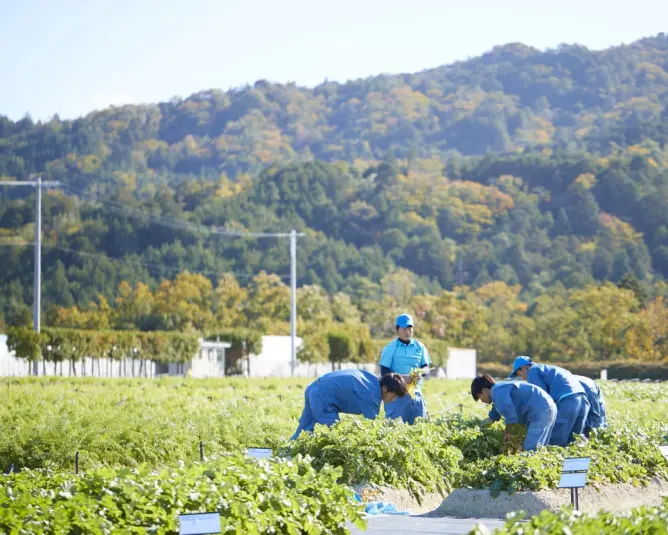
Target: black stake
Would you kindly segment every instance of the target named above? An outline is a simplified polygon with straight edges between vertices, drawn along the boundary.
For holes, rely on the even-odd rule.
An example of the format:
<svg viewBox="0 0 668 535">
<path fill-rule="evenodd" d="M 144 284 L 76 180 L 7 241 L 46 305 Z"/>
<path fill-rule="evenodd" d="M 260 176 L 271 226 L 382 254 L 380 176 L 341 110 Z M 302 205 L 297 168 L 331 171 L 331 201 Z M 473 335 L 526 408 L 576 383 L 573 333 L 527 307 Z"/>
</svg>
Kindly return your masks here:
<svg viewBox="0 0 668 535">
<path fill-rule="evenodd" d="M 79 452 L 77 451 L 75 455 L 75 472 L 78 476 L 79 470 Z"/>
<path fill-rule="evenodd" d="M 203 443 L 201 440 L 199 443 L 200 461 L 202 461 L 204 460 L 203 449 Z"/>
</svg>

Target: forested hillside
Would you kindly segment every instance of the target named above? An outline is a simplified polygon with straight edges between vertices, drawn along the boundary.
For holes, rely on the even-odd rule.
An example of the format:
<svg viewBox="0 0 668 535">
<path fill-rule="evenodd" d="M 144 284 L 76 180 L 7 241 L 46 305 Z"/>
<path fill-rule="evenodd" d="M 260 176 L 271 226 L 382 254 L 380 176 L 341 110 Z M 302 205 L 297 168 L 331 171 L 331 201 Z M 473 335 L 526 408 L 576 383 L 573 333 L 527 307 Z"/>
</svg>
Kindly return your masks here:
<svg viewBox="0 0 668 535">
<path fill-rule="evenodd" d="M 154 174 L 168 181 L 189 174 L 218 179 L 222 174 L 233 179 L 245 173 L 255 174 L 268 164 L 313 158 L 328 161 L 383 158 L 388 151 L 407 158 L 482 154 L 540 146 L 608 153 L 612 144 L 628 146 L 650 138 L 662 145 L 668 141 L 667 113 L 668 91 L 668 36 L 661 34 L 632 44 L 597 52 L 576 45 L 543 52 L 518 44 L 501 46 L 480 57 L 414 74 L 373 77 L 344 83 L 325 83 L 311 89 L 258 81 L 254 85 L 225 92 L 216 89 L 152 106 L 129 106 L 106 110 L 72 122 L 57 120 L 35 125 L 28 117 L 16 123 L 0 120 L 0 175 L 13 176 L 46 171 L 55 176 L 86 182 L 87 176 L 123 170 L 130 173 L 121 179 L 139 187 L 156 182 Z"/>
<path fill-rule="evenodd" d="M 480 288 L 495 280 L 520 289 L 518 296 L 527 304 L 558 287 L 577 289 L 603 281 L 639 280 L 651 298 L 663 292 L 656 283 L 668 276 L 668 36 L 662 35 L 597 53 L 574 45 L 543 52 L 518 44 L 501 46 L 478 58 L 414 74 L 384 76 L 308 88 L 257 81 L 253 86 L 224 92 L 212 90 L 157 105 L 115 107 L 72 121 L 33 122 L 27 117 L 17 123 L 0 117 L 0 178 L 23 180 L 38 173 L 63 185 L 46 193 L 43 202 L 43 306 L 84 307 L 103 296 L 113 305 L 123 280 L 133 287 L 142 281 L 154 292 L 162 279 L 173 279 L 185 269 L 206 275 L 215 287 L 226 271 L 246 286 L 263 270 L 287 282 L 289 263 L 287 240 L 238 238 L 219 230 L 288 231 L 293 227 L 307 234 L 299 242 L 299 285 L 319 285 L 328 293 L 345 292 L 357 307 L 396 289 L 387 278 L 399 270 L 412 295 L 433 294 L 457 287 Z M 34 195 L 29 189 L 0 188 L 1 265 L 0 308 L 8 322 L 24 316 L 32 295 Z"/>
</svg>

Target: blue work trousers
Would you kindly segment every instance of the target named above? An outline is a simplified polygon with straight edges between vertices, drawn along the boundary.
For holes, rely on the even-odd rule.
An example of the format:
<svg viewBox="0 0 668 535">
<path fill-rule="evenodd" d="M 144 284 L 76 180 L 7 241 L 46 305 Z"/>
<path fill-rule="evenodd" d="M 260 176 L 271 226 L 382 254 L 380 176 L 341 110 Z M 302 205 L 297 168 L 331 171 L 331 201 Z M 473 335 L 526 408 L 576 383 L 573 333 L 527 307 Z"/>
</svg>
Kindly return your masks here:
<svg viewBox="0 0 668 535">
<path fill-rule="evenodd" d="M 557 417 L 557 408 L 551 402 L 547 409 L 539 413 L 535 419 L 529 421 L 527 426 L 525 439 L 523 445 L 524 451 L 533 451 L 548 444 L 554 428 Z"/>
<path fill-rule="evenodd" d="M 557 403 L 557 416 L 549 443 L 549 444 L 564 447 L 575 440 L 573 434 L 583 434 L 589 410 L 590 405 L 584 393 L 578 393 L 562 399 Z"/>
<path fill-rule="evenodd" d="M 290 439 L 295 441 L 302 431 L 313 431 L 316 424 L 321 424 L 331 426 L 339 420 L 339 414 L 335 407 L 329 402 L 326 395 L 322 392 L 317 380 L 308 386 L 305 391 L 305 405 L 296 431 Z"/>
<path fill-rule="evenodd" d="M 597 400 L 591 404 L 585 427 L 584 434 L 588 437 L 592 429 L 597 428 L 607 428 L 607 420 L 605 402 L 601 400 Z"/>
</svg>

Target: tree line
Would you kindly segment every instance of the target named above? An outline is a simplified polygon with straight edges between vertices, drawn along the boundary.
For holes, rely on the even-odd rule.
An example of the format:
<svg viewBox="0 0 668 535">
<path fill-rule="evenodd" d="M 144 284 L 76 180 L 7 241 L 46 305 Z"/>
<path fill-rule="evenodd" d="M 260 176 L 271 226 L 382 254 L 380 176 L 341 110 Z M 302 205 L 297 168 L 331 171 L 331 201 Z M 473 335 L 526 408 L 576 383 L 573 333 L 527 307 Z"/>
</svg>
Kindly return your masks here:
<svg viewBox="0 0 668 535">
<path fill-rule="evenodd" d="M 481 362 L 510 363 L 516 354 L 529 354 L 540 360 L 563 362 L 638 360 L 659 362 L 668 360 L 668 285 L 660 283 L 646 290 L 630 273 L 617 285 L 608 282 L 579 289 L 568 289 L 558 285 L 529 302 L 521 300 L 521 287 L 497 281 L 474 288 L 464 286 L 432 295 L 417 292 L 411 272 L 403 271 L 385 277 L 380 294 L 356 302 L 344 293 L 331 295 L 319 286 L 309 285 L 298 288 L 298 335 L 304 338 L 304 346 L 299 353 L 299 360 L 307 362 L 375 362 L 383 345 L 394 336 L 394 318 L 400 313 L 409 311 L 416 318 L 416 336 L 425 342 L 437 364 L 444 364 L 448 347 L 471 347 L 476 349 Z M 97 333 L 94 344 L 130 348 L 142 344 L 141 355 L 152 354 L 151 359 L 182 362 L 195 355 L 190 341 L 201 337 L 232 342 L 231 363 L 250 353 L 260 353 L 262 334 L 289 335 L 289 287 L 277 277 L 262 273 L 244 287 L 230 274 L 223 276 L 216 287 L 203 275 L 184 272 L 153 291 L 141 282 L 133 287 L 126 283 L 120 284 L 112 307 L 103 296 L 86 307 L 51 307 L 44 318 L 49 326 L 75 333 Z M 174 333 L 170 343 L 145 342 L 143 337 L 154 334 L 164 338 L 164 329 Z M 85 352 L 85 343 L 72 344 Z M 173 357 L 166 348 L 175 347 Z M 186 349 L 181 352 L 177 337 Z"/>
</svg>

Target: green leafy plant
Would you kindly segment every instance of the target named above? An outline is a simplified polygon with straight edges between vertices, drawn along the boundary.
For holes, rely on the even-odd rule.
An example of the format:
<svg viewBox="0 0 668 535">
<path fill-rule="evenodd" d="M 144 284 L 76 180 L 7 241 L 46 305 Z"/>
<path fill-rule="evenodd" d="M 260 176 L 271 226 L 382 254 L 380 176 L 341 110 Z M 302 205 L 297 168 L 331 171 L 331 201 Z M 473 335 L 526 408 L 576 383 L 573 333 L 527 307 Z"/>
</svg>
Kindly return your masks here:
<svg viewBox="0 0 668 535">
<path fill-rule="evenodd" d="M 78 450 L 80 471 L 87 474 L 98 468 L 135 469 L 145 464 L 155 470 L 183 463 L 187 467 L 199 460 L 199 444 L 202 440 L 205 459 L 250 447 L 269 447 L 286 456 L 310 455 L 316 469 L 327 465 L 339 467 L 341 483 L 372 483 L 408 489 L 416 497 L 432 491 L 446 492 L 453 487 L 490 488 L 493 492 L 555 488 L 563 456 L 589 455 L 593 459 L 588 484 L 597 485 L 625 482 L 642 485 L 654 477 L 666 477 L 666 466 L 656 446 L 665 442 L 668 426 L 662 418 L 667 406 L 662 397 L 654 398 L 656 384 L 632 383 L 612 387 L 637 392 L 619 399 L 609 395 L 611 428 L 591 434 L 588 443 L 579 443 L 566 449 L 548 448 L 535 453 L 504 454 L 504 421 L 485 427 L 481 416 L 487 409 L 469 399 L 462 399 L 463 414 L 449 412 L 410 427 L 399 422 L 369 421 L 344 415 L 338 425 L 303 434 L 296 442 L 284 443 L 294 431 L 303 406 L 306 379 L 217 379 L 163 378 L 155 380 L 39 377 L 0 379 L 0 471 L 51 468 L 55 474 L 74 472 L 74 455 Z M 464 382 L 428 380 L 423 388 L 430 410 L 452 405 L 452 396 L 467 386 Z"/>
<path fill-rule="evenodd" d="M 317 472 L 311 465 L 309 459 L 258 461 L 236 454 L 188 467 L 181 466 L 156 472 L 144 467 L 120 470 L 100 469 L 80 477 L 49 472 L 44 470 L 30 471 L 0 477 L 0 532 L 9 534 L 112 533 L 141 533 L 178 534 L 178 514 L 216 511 L 221 514 L 221 532 L 235 534 L 348 534 L 348 522 L 364 528 L 361 505 L 354 502 L 351 490 L 337 483 L 342 469 L 324 467 Z"/>
<path fill-rule="evenodd" d="M 539 533 L 545 535 L 560 535 L 572 533 L 585 534 L 627 535 L 666 534 L 668 522 L 668 498 L 664 498 L 661 506 L 651 507 L 639 507 L 626 514 L 617 514 L 604 512 L 597 514 L 584 514 L 573 511 L 569 508 L 565 508 L 556 513 L 545 511 L 525 522 L 522 514 L 511 513 L 503 527 L 494 531 L 494 535 L 521 535 L 529 533 Z M 478 525 L 468 535 L 488 535 L 489 531 L 485 528 Z"/>
<path fill-rule="evenodd" d="M 560 477 L 560 470 L 565 457 L 590 457 L 592 461 L 588 475 L 589 482 L 595 484 L 610 484 L 628 482 L 638 486 L 644 484 L 654 476 L 668 478 L 668 471 L 657 447 L 659 438 L 637 429 L 611 429 L 594 431 L 588 442 L 577 442 L 566 448 L 553 447 L 542 448 L 536 452 L 524 452 L 514 455 L 500 455 L 487 459 L 480 459 L 467 466 L 460 481 L 462 485 L 472 488 L 490 488 L 494 495 L 502 491 L 538 490 L 556 487 Z"/>
<path fill-rule="evenodd" d="M 308 455 L 313 458 L 313 463 L 316 468 L 332 465 L 342 468 L 341 481 L 345 483 L 373 483 L 405 488 L 419 501 L 425 492 L 449 492 L 455 485 L 463 456 L 461 452 L 444 441 L 443 427 L 419 420 L 413 427 L 398 421 L 366 420 L 355 418 L 345 418 L 331 428 L 318 425 L 313 433 L 303 433 L 296 441 L 288 443 L 279 451 L 284 455 Z"/>
</svg>

